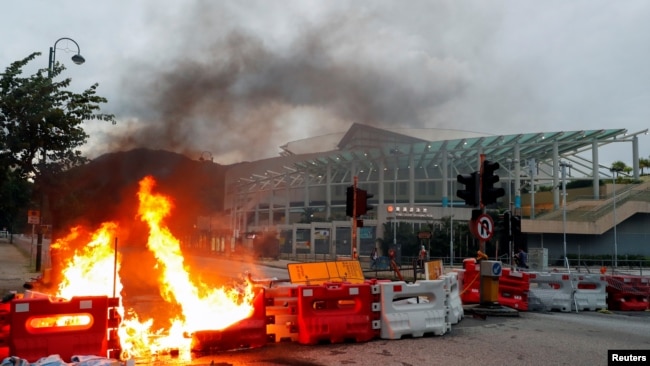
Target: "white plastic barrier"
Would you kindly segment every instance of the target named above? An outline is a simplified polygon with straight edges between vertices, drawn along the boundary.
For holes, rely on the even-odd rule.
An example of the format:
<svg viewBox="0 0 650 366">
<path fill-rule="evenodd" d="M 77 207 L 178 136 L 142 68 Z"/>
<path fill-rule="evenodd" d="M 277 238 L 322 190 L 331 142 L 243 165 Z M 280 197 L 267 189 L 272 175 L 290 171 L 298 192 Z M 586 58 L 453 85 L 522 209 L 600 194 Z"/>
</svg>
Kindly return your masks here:
<svg viewBox="0 0 650 366">
<path fill-rule="evenodd" d="M 270 340 L 272 339 L 276 342 L 283 342 L 287 341 L 298 342 L 298 314 L 297 310 L 298 294 L 299 285 L 286 283 L 283 283 L 276 286 L 265 288 L 266 316 L 271 322 L 267 327 L 267 334 Z"/>
<path fill-rule="evenodd" d="M 412 284 L 403 281 L 380 283 L 381 325 L 380 338 L 385 339 L 399 339 L 404 336 L 421 337 L 427 334 L 442 335 L 452 328 L 447 319 L 445 280 L 423 280 Z"/>
<path fill-rule="evenodd" d="M 459 290 L 459 272 L 449 272 L 441 277 L 441 279 L 445 280 L 445 287 L 447 290 L 447 294 L 446 303 L 448 311 L 447 312 L 447 322 L 453 325 L 459 323 L 464 317 L 464 310 Z"/>
<path fill-rule="evenodd" d="M 581 311 L 589 310 L 592 311 L 604 309 L 607 309 L 607 291 L 606 293 L 607 282 L 604 276 L 592 274 L 572 274 L 572 279 L 574 282 L 574 296 L 573 309 Z"/>
<path fill-rule="evenodd" d="M 573 295 L 574 289 L 571 282 L 571 275 L 562 273 L 542 273 L 530 272 L 530 283 L 529 294 L 528 298 L 530 311 L 545 311 L 558 310 L 564 312 L 570 312 L 573 307 L 574 300 Z"/>
</svg>

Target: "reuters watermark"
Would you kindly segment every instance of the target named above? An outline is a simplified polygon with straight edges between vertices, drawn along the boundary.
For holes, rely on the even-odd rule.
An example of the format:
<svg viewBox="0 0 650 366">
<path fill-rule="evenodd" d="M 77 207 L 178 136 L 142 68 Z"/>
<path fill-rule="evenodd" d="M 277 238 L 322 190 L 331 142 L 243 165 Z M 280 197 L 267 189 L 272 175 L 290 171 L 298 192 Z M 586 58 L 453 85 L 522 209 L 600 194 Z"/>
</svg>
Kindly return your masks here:
<svg viewBox="0 0 650 366">
<path fill-rule="evenodd" d="M 608 350 L 608 366 L 623 365 L 646 365 L 650 364 L 650 349 L 645 350 Z"/>
</svg>

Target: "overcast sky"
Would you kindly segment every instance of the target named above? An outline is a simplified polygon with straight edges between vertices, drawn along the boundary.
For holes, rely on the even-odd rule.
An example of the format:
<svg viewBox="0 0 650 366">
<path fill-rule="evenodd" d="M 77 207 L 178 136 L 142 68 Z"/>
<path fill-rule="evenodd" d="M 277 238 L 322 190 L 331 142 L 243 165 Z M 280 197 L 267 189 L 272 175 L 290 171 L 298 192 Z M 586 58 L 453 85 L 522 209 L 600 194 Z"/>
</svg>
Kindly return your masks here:
<svg viewBox="0 0 650 366">
<path fill-rule="evenodd" d="M 79 67 L 70 60 L 77 46 L 64 40 L 57 42 L 56 59 L 67 67 L 62 76 L 72 78 L 72 90 L 80 91 L 98 82 L 98 94 L 110 100 L 101 110 L 117 116 L 117 126 L 91 121 L 86 125 L 91 138 L 85 149 L 90 158 L 106 152 L 143 147 L 181 152 L 195 158 L 208 151 L 218 163 L 226 164 L 277 156 L 281 144 L 302 138 L 344 131 L 354 122 L 383 127 L 418 127 L 454 129 L 496 134 L 623 128 L 634 134 L 650 126 L 650 1 L 553 0 L 343 1 L 281 1 L 61 0 L 5 1 L 2 7 L 0 69 L 37 51 L 42 54 L 24 71 L 29 74 L 48 65 L 48 50 L 59 38 L 70 37 L 78 43 L 87 62 Z M 620 159 L 631 165 L 631 144 L 615 144 L 600 151 L 601 165 Z M 650 136 L 639 136 L 641 158 L 650 156 Z"/>
</svg>

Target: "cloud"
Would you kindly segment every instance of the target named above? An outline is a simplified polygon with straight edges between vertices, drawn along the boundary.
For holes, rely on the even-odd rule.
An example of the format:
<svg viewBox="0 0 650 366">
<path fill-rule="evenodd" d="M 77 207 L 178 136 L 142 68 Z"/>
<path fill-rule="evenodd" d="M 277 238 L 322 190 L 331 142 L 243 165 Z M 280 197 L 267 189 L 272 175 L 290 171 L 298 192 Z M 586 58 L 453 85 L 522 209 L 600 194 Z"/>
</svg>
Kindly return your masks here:
<svg viewBox="0 0 650 366">
<path fill-rule="evenodd" d="M 275 156 L 283 143 L 316 135 L 345 131 L 352 122 L 389 127 L 401 126 L 458 129 L 495 134 L 627 127 L 632 133 L 646 128 L 650 109 L 649 96 L 650 23 L 645 20 L 650 4 L 644 0 L 619 2 L 601 0 L 577 1 L 408 1 L 284 1 L 280 4 L 261 0 L 207 2 L 142 1 L 137 3 L 121 0 L 99 5 L 71 0 L 55 4 L 43 1 L 34 7 L 30 31 L 12 20 L 19 19 L 21 3 L 7 8 L 9 22 L 0 26 L 11 42 L 5 51 L 14 56 L 7 64 L 29 53 L 18 49 L 28 38 L 49 45 L 52 28 L 79 41 L 87 61 L 82 67 L 67 65 L 75 86 L 99 82 L 99 93 L 110 99 L 106 109 L 120 118 L 118 127 L 90 126 L 89 155 L 132 147 L 163 148 L 196 156 L 202 151 L 210 151 L 221 163 Z M 52 19 L 55 8 L 66 14 L 66 23 Z M 629 160 L 629 148 L 613 160 Z"/>
<path fill-rule="evenodd" d="M 168 68 L 152 69 L 136 64 L 123 84 L 129 100 L 137 101 L 138 107 L 130 109 L 140 115 L 136 120 L 127 121 L 128 132 L 111 135 L 105 146 L 109 149 L 126 149 L 136 147 L 164 148 L 178 151 L 207 150 L 218 156 L 225 156 L 235 150 L 241 150 L 240 160 L 266 157 L 289 137 L 293 127 L 313 134 L 343 131 L 354 121 L 374 125 L 405 125 L 424 127 L 428 122 L 420 112 L 444 104 L 463 93 L 469 82 L 469 71 L 463 62 L 449 57 L 437 57 L 427 54 L 417 45 L 421 40 L 400 41 L 405 35 L 391 29 L 382 29 L 373 15 L 348 9 L 316 23 L 297 22 L 302 32 L 283 47 L 272 48 L 259 36 L 239 27 L 219 34 L 209 23 L 200 34 L 211 34 L 208 40 L 203 39 L 199 49 L 185 45 L 175 59 L 167 60 Z M 185 31 L 197 32 L 196 22 Z M 299 121 L 295 120 L 297 115 L 304 117 Z"/>
</svg>

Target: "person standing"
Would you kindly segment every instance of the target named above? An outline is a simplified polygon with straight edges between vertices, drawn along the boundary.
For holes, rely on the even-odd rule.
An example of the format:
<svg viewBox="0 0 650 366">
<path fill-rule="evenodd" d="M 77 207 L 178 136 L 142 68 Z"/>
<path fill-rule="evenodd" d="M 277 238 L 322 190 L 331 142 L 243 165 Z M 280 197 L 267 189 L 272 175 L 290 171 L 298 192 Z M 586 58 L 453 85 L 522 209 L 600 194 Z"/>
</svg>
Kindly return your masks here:
<svg viewBox="0 0 650 366">
<path fill-rule="evenodd" d="M 527 260 L 527 253 L 521 248 L 520 247 L 518 251 L 515 255 L 516 263 L 519 268 L 523 268 L 528 269 Z"/>
<path fill-rule="evenodd" d="M 378 257 L 378 252 L 376 246 L 372 251 L 370 256 L 371 260 L 371 269 L 376 269 Z"/>
<path fill-rule="evenodd" d="M 422 272 L 424 272 L 424 264 L 427 258 L 427 252 L 424 245 L 422 245 L 418 256 L 418 264 Z"/>
</svg>

